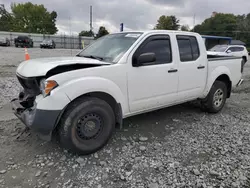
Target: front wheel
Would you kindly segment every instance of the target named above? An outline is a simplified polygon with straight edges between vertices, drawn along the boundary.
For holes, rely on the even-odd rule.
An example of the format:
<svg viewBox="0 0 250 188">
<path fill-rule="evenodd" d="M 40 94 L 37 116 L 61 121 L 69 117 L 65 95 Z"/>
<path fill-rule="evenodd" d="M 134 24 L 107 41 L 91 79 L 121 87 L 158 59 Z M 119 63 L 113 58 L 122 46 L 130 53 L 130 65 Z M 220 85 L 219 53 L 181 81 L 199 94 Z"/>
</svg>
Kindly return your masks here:
<svg viewBox="0 0 250 188">
<path fill-rule="evenodd" d="M 73 102 L 66 110 L 61 119 L 59 127 L 59 135 L 60 141 L 63 147 L 73 152 L 81 155 L 85 155 L 93 153 L 105 146 L 108 141 L 111 137 L 115 127 L 115 116 L 113 111 L 110 105 L 106 102 L 98 98 L 84 97 L 85 98 L 80 98 Z"/>
<path fill-rule="evenodd" d="M 201 108 L 204 112 L 205 111 L 212 113 L 217 113 L 220 111 L 221 111 L 225 104 L 227 96 L 227 87 L 225 83 L 220 81 L 215 81 L 215 82 L 212 87 L 208 95 L 205 100 L 201 102 Z"/>
</svg>

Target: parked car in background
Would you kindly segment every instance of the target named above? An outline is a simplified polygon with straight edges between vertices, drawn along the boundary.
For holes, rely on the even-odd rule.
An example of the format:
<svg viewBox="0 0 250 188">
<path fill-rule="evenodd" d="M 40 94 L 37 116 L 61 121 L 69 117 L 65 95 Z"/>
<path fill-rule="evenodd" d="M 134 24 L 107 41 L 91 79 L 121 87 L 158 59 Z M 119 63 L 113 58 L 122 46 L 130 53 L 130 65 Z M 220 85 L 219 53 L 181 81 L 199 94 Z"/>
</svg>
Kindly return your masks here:
<svg viewBox="0 0 250 188">
<path fill-rule="evenodd" d="M 10 40 L 6 37 L 0 37 L 0 45 L 3 46 L 10 46 Z"/>
<path fill-rule="evenodd" d="M 33 41 L 30 37 L 26 36 L 18 36 L 18 37 L 14 39 L 15 47 L 20 47 L 18 46 L 23 47 L 33 47 Z"/>
<path fill-rule="evenodd" d="M 244 62 L 244 65 L 248 60 L 248 52 L 245 46 L 241 45 L 217 45 L 207 51 L 208 56 L 209 55 L 226 56 L 242 57 Z"/>
<path fill-rule="evenodd" d="M 49 39 L 45 39 L 45 41 L 44 39 L 40 45 L 40 48 L 55 48 L 56 46 L 55 42 L 54 41 L 54 40 Z"/>
</svg>

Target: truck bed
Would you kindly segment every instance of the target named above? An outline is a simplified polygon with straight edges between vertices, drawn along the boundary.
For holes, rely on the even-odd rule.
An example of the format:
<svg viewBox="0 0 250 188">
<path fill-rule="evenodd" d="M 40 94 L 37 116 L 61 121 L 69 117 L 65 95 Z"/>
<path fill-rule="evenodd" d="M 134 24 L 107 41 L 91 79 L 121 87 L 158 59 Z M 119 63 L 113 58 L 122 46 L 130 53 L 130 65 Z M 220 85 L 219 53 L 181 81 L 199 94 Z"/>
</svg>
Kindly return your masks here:
<svg viewBox="0 0 250 188">
<path fill-rule="evenodd" d="M 240 79 L 241 79 L 243 70 L 243 62 L 241 57 L 223 56 L 210 56 L 212 55 L 208 56 L 208 74 L 212 74 L 212 73 L 214 69 L 218 69 L 218 65 L 222 66 L 220 67 L 225 67 L 229 69 L 229 71 L 228 72 L 232 74 L 228 76 L 232 77 L 231 78 L 232 80 L 232 86 L 236 86 Z"/>
</svg>

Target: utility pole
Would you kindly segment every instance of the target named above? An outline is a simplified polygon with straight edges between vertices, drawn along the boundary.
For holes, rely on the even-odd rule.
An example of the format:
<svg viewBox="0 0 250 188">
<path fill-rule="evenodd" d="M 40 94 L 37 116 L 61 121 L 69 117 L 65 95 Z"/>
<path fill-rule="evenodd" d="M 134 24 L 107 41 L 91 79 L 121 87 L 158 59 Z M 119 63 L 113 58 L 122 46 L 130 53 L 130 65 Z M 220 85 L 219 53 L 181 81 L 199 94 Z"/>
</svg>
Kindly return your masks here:
<svg viewBox="0 0 250 188">
<path fill-rule="evenodd" d="M 195 15 L 194 13 L 193 22 L 193 30 L 195 33 L 194 27 L 195 29 Z"/>
<path fill-rule="evenodd" d="M 123 28 L 124 24 L 122 22 L 120 25 L 120 32 L 124 31 L 123 30 Z"/>
<path fill-rule="evenodd" d="M 92 6 L 90 6 L 90 32 L 92 33 L 93 28 L 92 25 Z"/>
</svg>

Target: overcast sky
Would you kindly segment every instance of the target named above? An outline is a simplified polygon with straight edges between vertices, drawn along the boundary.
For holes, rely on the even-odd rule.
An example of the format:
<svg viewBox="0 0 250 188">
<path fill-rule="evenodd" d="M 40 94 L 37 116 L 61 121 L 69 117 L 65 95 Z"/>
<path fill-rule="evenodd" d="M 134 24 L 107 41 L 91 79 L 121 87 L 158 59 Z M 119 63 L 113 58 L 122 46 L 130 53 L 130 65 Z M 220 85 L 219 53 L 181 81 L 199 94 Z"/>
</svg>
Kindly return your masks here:
<svg viewBox="0 0 250 188">
<path fill-rule="evenodd" d="M 250 12 L 250 0 L 169 0 L 71 0 L 29 0 L 33 3 L 40 4 L 44 4 L 46 8 L 50 11 L 54 10 L 58 13 L 57 24 L 60 33 L 69 33 L 70 29 L 74 33 L 78 33 L 82 30 L 89 30 L 89 8 L 91 4 L 93 8 L 93 28 L 95 32 L 98 30 L 99 26 L 105 26 L 109 32 L 114 32 L 119 31 L 120 23 L 124 22 L 124 30 L 137 30 L 152 29 L 161 15 L 176 15 L 180 20 L 181 24 L 187 24 L 191 27 L 193 27 L 194 19 L 195 14 L 195 23 L 201 23 L 205 18 L 210 17 L 213 11 L 238 14 L 246 14 Z M 0 0 L 0 4 L 4 4 L 8 10 L 11 2 L 28 2 L 21 0 Z"/>
</svg>

